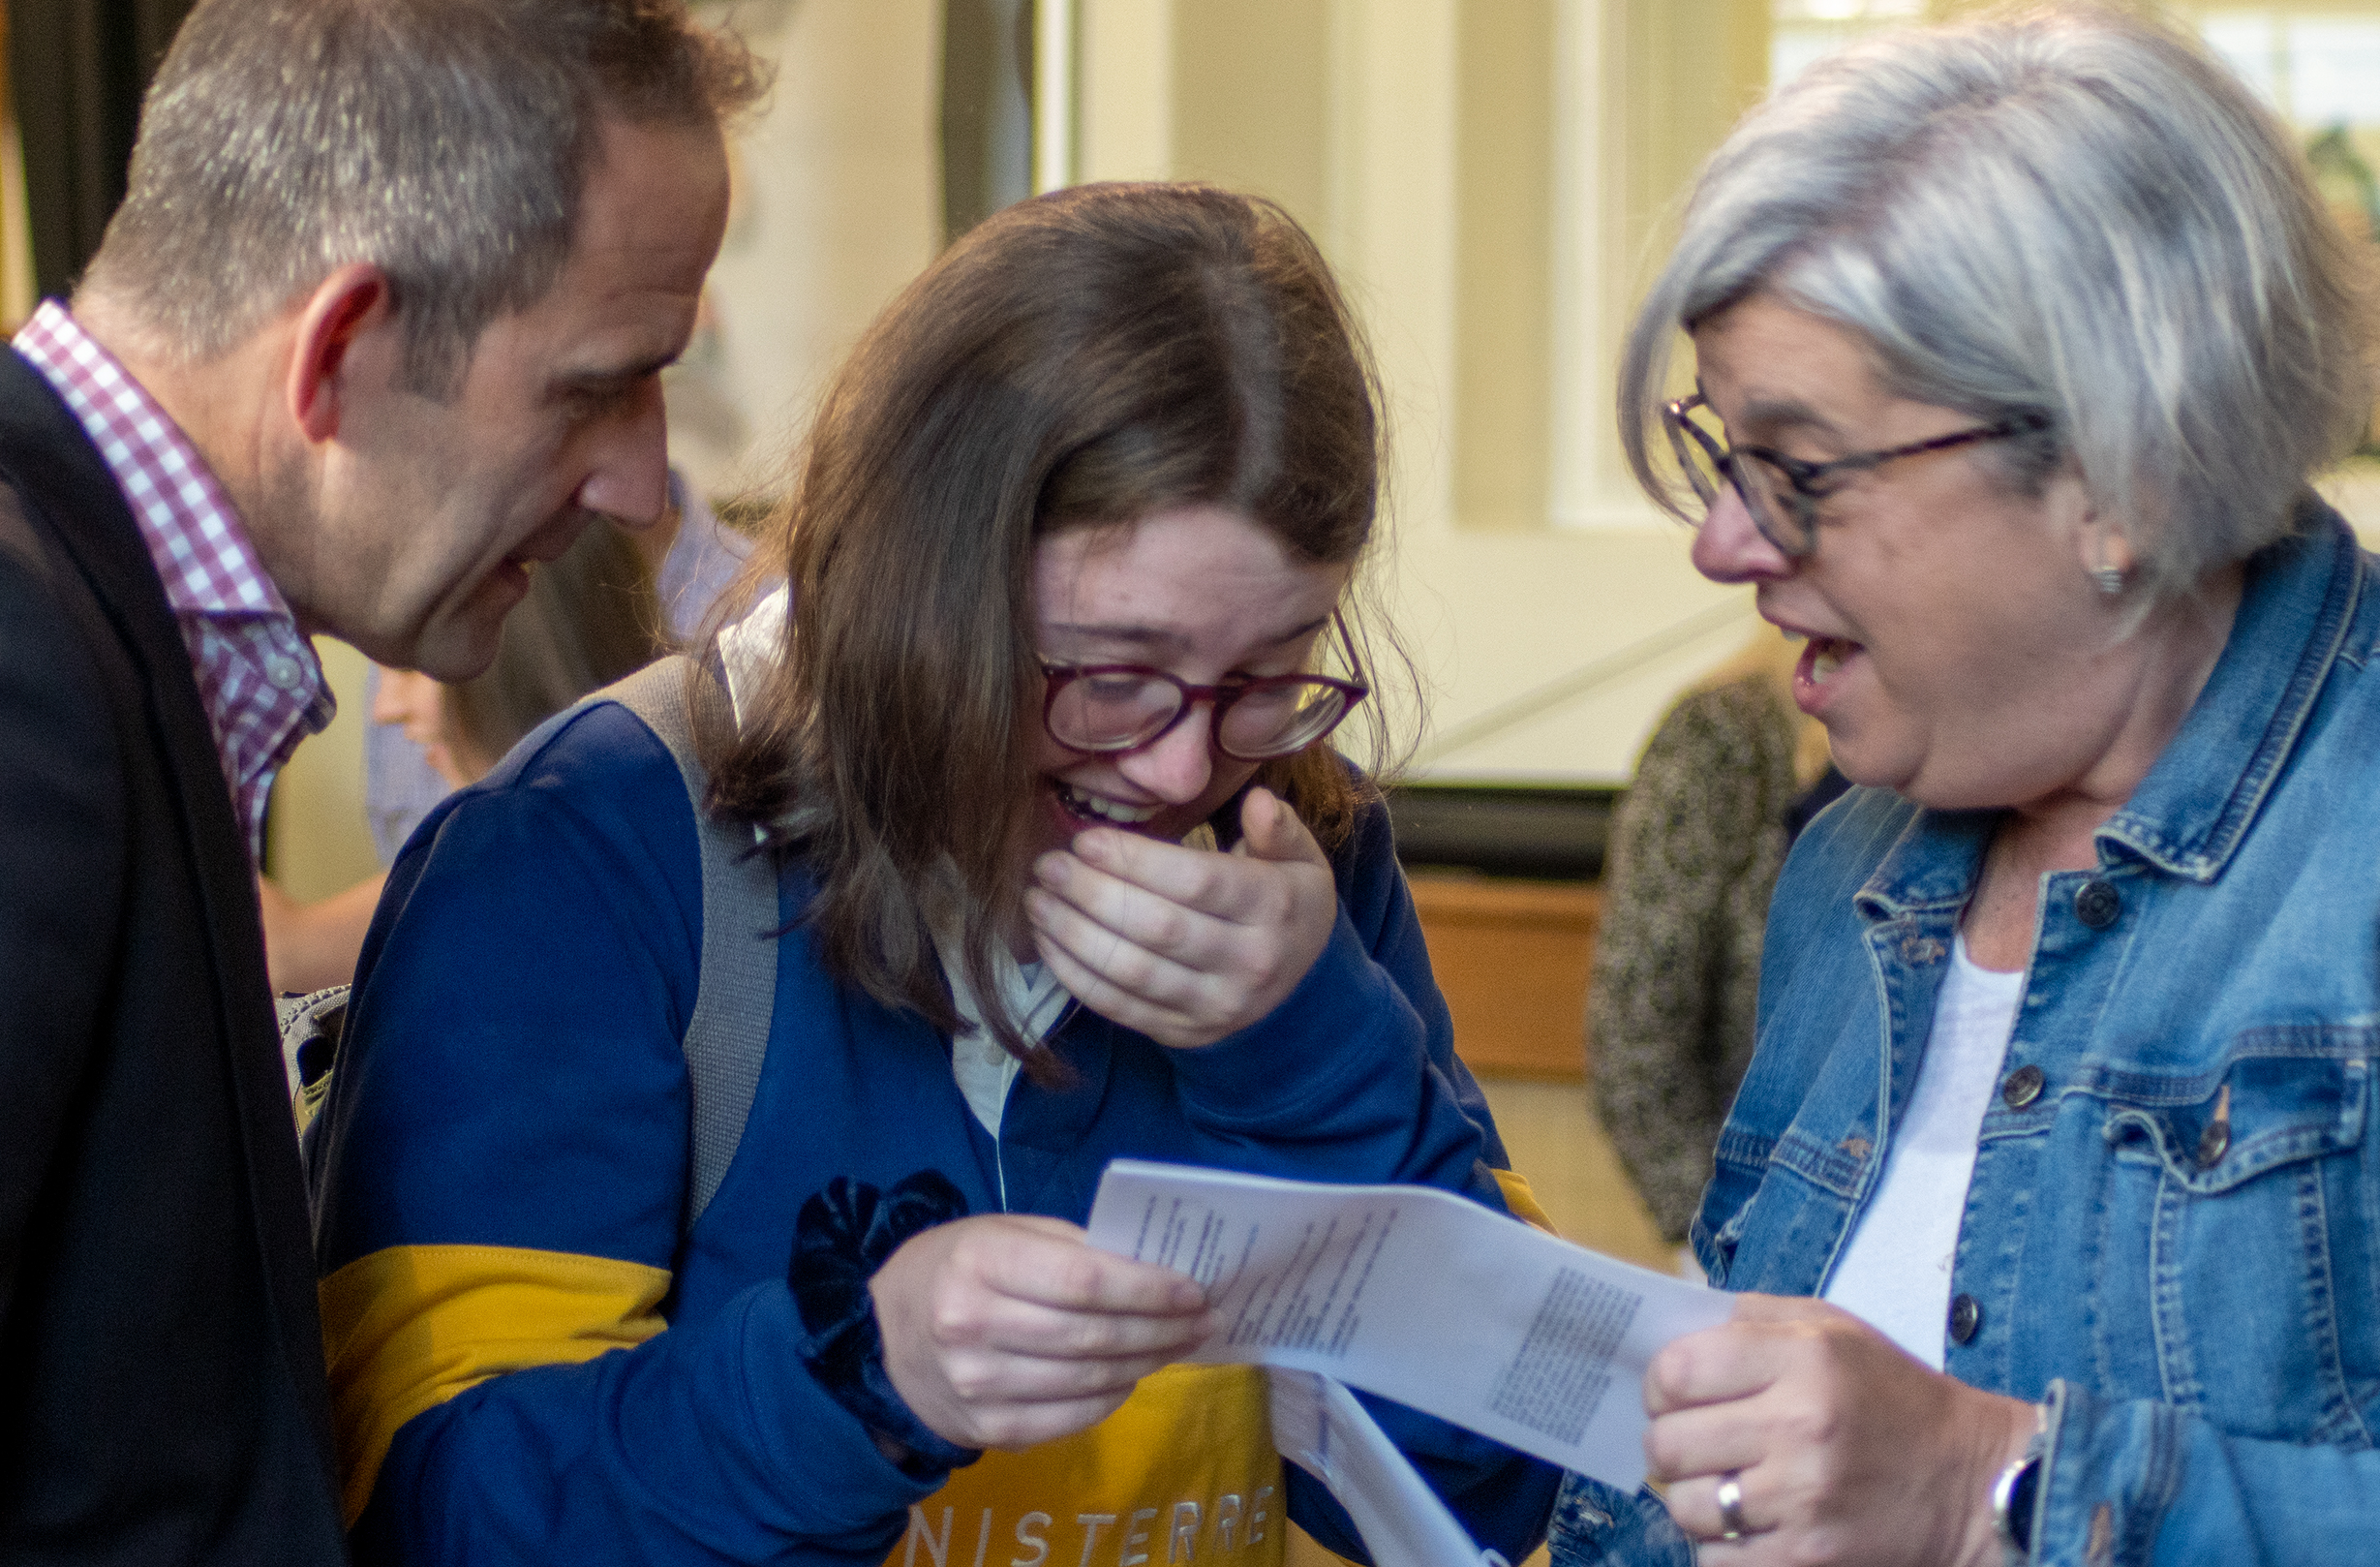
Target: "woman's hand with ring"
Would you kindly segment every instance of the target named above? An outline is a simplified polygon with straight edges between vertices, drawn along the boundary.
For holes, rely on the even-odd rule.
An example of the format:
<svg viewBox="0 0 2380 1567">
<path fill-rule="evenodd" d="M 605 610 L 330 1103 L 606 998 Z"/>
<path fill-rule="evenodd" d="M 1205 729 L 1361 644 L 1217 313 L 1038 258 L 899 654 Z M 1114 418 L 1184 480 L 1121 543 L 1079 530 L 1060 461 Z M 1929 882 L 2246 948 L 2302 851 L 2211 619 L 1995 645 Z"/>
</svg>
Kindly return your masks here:
<svg viewBox="0 0 2380 1567">
<path fill-rule="evenodd" d="M 1742 1496 L 1739 1470 L 1729 1469 L 1720 1476 L 1713 1497 L 1723 1525 L 1719 1540 L 1730 1543 L 1738 1542 L 1752 1531 L 1744 1517 L 1741 1506 Z"/>
<path fill-rule="evenodd" d="M 1292 809 L 1269 791 L 1252 787 L 1241 802 L 1242 838 L 1230 854 L 1216 854 L 1110 828 L 1083 832 L 1069 850 L 1046 853 L 1035 864 L 1024 905 L 1041 956 L 1068 991 L 1095 1012 L 1176 1049 L 1205 1046 L 1260 1020 L 1290 995 L 1327 944 L 1336 915 L 1336 889 L 1328 859 Z"/>
<path fill-rule="evenodd" d="M 1649 1474 L 1668 1484 L 1667 1504 L 1682 1528 L 1705 1544 L 1707 1559 L 1759 1563 L 1840 1563 L 1873 1567 L 1996 1567 L 2001 1555 L 1992 1518 L 1991 1490 L 1999 1470 L 2024 1453 L 2036 1428 L 2035 1405 L 1976 1390 L 1922 1366 L 1860 1320 L 1820 1301 L 1744 1295 L 1727 1324 L 1673 1341 L 1655 1357 L 1645 1380 Z"/>
</svg>

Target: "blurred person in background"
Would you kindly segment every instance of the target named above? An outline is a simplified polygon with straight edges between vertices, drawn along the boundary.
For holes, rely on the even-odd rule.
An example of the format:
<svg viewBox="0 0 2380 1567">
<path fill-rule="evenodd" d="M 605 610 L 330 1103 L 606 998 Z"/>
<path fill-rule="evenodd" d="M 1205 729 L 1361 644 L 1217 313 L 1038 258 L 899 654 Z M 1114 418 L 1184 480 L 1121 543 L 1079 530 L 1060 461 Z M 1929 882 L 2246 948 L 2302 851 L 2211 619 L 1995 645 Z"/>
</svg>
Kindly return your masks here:
<svg viewBox="0 0 2380 1567">
<path fill-rule="evenodd" d="M 1855 787 L 1803 833 L 1780 877 L 1767 924 L 1755 1054 L 1724 1128 L 1692 1242 L 1712 1282 L 1739 1294 L 1731 1322 L 1664 1347 L 1644 1379 L 1653 1498 L 1572 1479 L 1553 1527 L 1556 1563 L 2292 1563 L 2369 1557 L 2380 1513 L 2380 1130 L 2370 1107 L 2380 1054 L 2380 575 L 2307 478 L 2354 446 L 2371 412 L 2372 283 L 2275 116 L 2191 38 L 2129 12 L 2073 7 L 1877 38 L 1814 66 L 1752 113 L 1711 160 L 1632 336 L 1622 374 L 1625 441 L 1641 483 L 1696 523 L 1695 565 L 1717 581 L 1754 584 L 1762 616 L 1806 643 L 1793 687 Z M 1667 371 L 1679 329 L 1693 338 L 1693 390 L 1682 399 Z"/>
<path fill-rule="evenodd" d="M 532 571 L 528 595 L 506 620 L 495 663 L 471 681 L 447 684 L 422 672 L 376 666 L 372 725 L 403 737 L 446 793 L 482 776 L 535 725 L 588 693 L 627 675 L 666 651 L 660 606 L 642 540 L 613 526 L 590 527 L 562 558 Z M 269 973 L 277 993 L 306 992 L 349 982 L 384 880 L 384 873 L 311 904 L 291 899 L 269 877 L 259 877 Z"/>
<path fill-rule="evenodd" d="M 645 559 L 668 645 L 681 648 L 697 640 L 711 611 L 726 592 L 751 549 L 751 540 L 724 524 L 685 475 L 673 468 L 669 476 L 670 508 L 659 526 L 633 536 Z M 402 723 L 380 720 L 381 673 L 376 668 L 367 681 L 367 709 L 374 717 L 364 735 L 364 803 L 376 854 L 385 869 L 425 814 L 456 785 L 430 764 L 418 744 L 409 738 Z M 360 889 L 368 884 L 376 898 L 380 877 L 336 896 L 352 914 L 354 902 L 360 898 L 363 920 L 368 923 L 371 905 Z M 327 983 L 345 983 L 343 974 Z"/>
<path fill-rule="evenodd" d="M 1614 817 L 1587 1007 L 1588 1057 L 1597 1112 L 1664 1240 L 1682 1243 L 1710 1175 L 1720 1127 L 1752 1054 L 1763 928 L 1777 875 L 1794 835 L 1844 784 L 1829 765 L 1824 727 L 1793 705 L 1792 677 L 1800 646 L 1764 624 L 1743 649 L 1673 704 L 1653 734 Z"/>
</svg>

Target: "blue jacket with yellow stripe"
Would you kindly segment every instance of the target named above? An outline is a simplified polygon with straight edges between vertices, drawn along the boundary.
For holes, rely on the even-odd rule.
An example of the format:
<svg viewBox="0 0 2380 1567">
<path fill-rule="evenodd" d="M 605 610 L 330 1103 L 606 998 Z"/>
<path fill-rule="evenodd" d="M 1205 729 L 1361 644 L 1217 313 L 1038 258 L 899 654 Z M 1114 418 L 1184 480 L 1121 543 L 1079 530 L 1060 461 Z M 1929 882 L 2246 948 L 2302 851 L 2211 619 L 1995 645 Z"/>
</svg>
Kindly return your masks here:
<svg viewBox="0 0 2380 1567">
<path fill-rule="evenodd" d="M 1202 1051 L 1173 1052 L 1077 1006 L 1051 1033 L 1075 1081 L 1055 1091 L 1019 1078 L 995 1142 L 969 1112 L 954 1079 L 947 1036 L 830 978 L 799 925 L 781 939 L 769 1050 L 739 1152 L 708 1208 L 686 1231 L 689 1092 L 680 1042 L 694 1002 L 703 930 L 694 817 L 671 754 L 626 709 L 602 704 L 574 717 L 433 814 L 396 863 L 360 965 L 345 1050 L 316 1148 L 321 1293 L 353 1541 L 362 1561 L 641 1563 L 780 1561 L 990 1567 L 1251 1566 L 1279 1559 L 1282 1510 L 1338 1551 L 1360 1553 L 1336 1503 L 1266 1442 L 1261 1377 L 1244 1367 L 1170 1367 L 1083 1439 L 979 1461 L 927 1440 L 938 1462 L 896 1464 L 870 1436 L 795 1251 L 863 1272 L 917 1224 L 1002 1208 L 1083 1221 L 1105 1163 L 1127 1155 L 1330 1181 L 1430 1183 L 1505 1209 L 1503 1152 L 1478 1087 L 1452 1053 L 1449 1021 L 1378 807 L 1334 856 L 1341 910 L 1328 947 L 1294 994 L 1259 1024 Z M 1375 1402 L 1383 1423 L 1481 1541 L 1516 1560 L 1537 1542 L 1559 1476 L 1542 1464 L 1408 1410 Z M 794 922 L 812 889 L 799 863 L 780 877 L 780 912 Z"/>
</svg>

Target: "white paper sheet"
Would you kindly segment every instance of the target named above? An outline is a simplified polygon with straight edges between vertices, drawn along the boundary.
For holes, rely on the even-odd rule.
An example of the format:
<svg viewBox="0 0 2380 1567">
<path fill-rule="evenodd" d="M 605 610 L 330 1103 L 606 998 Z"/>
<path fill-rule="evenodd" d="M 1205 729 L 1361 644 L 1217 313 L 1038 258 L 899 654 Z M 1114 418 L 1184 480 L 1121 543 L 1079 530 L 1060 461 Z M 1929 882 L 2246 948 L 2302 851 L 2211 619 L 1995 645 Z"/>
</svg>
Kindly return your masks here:
<svg viewBox="0 0 2380 1567">
<path fill-rule="evenodd" d="M 1412 1406 L 1627 1490 L 1643 1480 L 1641 1376 L 1653 1353 L 1673 1338 L 1725 1320 L 1731 1296 L 1604 1257 L 1443 1191 L 1413 1185 L 1349 1186 L 1282 1181 L 1193 1167 L 1117 1159 L 1105 1172 L 1088 1225 L 1091 1244 L 1185 1273 L 1205 1283 L 1227 1327 L 1195 1359 L 1254 1363 L 1316 1372 Z"/>
<path fill-rule="evenodd" d="M 1282 1457 L 1319 1479 L 1347 1510 L 1377 1567 L 1508 1567 L 1501 1553 L 1481 1550 L 1346 1387 L 1326 1376 L 1277 1367 L 1267 1369 L 1273 1440 Z"/>
</svg>

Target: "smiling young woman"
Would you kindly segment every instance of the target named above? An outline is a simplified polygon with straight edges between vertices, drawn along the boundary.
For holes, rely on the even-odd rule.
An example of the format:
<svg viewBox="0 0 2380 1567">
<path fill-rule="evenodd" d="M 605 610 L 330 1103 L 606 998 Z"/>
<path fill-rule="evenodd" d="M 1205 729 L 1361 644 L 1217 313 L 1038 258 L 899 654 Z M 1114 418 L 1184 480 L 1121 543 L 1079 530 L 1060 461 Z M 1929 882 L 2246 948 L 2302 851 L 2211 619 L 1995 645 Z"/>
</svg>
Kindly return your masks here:
<svg viewBox="0 0 2380 1567">
<path fill-rule="evenodd" d="M 756 571 L 788 583 L 716 639 L 737 723 L 711 739 L 711 810 L 777 867 L 782 925 L 767 1057 L 736 1160 L 689 1231 L 687 1028 L 706 946 L 692 812 L 671 754 L 625 709 L 596 708 L 507 762 L 417 835 L 391 876 L 392 921 L 364 966 L 328 1124 L 323 1289 L 364 1557 L 477 1560 L 877 1562 L 898 1550 L 1072 1561 L 1108 1550 L 1277 1562 L 1287 1518 L 1351 1551 L 1337 1509 L 1273 1453 L 1260 1373 L 1175 1365 L 1215 1328 L 1195 1284 L 1086 1247 L 1079 1230 L 1107 1161 L 1127 1154 L 1314 1179 L 1430 1183 L 1500 1210 L 1532 1211 L 1453 1041 L 1374 785 L 1330 742 L 1365 695 L 1355 583 L 1376 530 L 1376 395 L 1353 324 L 1312 242 L 1268 203 L 1197 186 L 1097 186 L 1012 206 L 958 241 L 869 331 L 826 395 Z M 1557 1477 L 1544 1466 L 1404 1410 L 1382 1422 L 1482 1541 L 1519 1560 L 1541 1531 Z M 518 1517 L 559 1521 L 522 1547 Z"/>
</svg>

